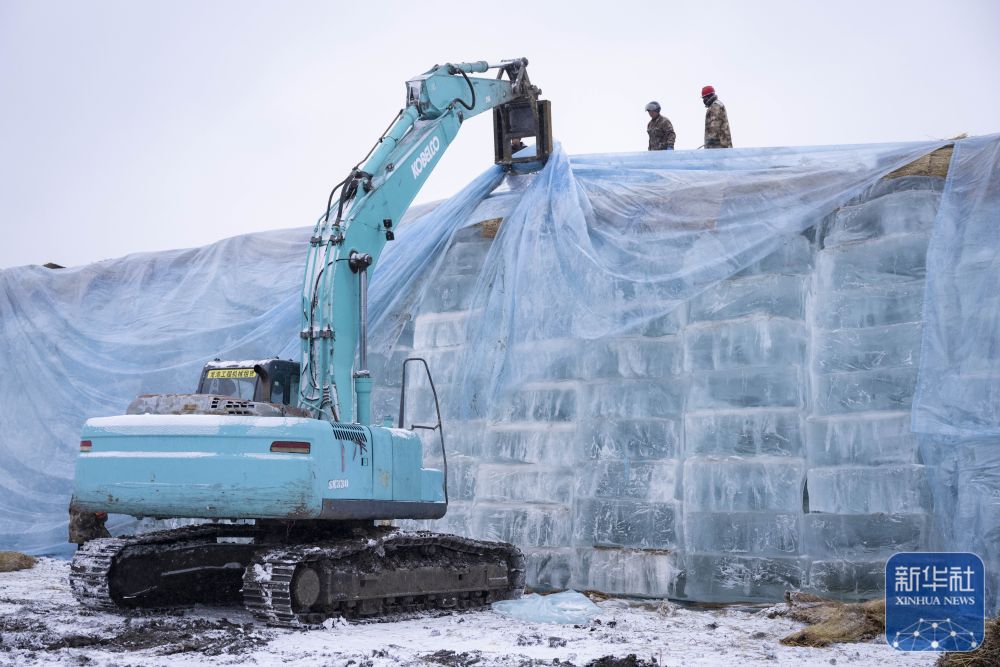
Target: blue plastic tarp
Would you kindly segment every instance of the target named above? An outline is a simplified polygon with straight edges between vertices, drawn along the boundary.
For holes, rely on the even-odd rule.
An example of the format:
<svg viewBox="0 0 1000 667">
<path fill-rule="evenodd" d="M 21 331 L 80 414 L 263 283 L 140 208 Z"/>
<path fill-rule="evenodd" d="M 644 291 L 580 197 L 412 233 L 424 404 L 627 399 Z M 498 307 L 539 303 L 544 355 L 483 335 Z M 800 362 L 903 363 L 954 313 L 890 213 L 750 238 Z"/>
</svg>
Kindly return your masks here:
<svg viewBox="0 0 1000 667">
<path fill-rule="evenodd" d="M 914 431 L 926 434 L 969 437 L 986 436 L 1000 437 L 1000 143 L 995 136 L 970 138 L 956 143 L 938 214 L 927 253 L 927 279 L 924 306 L 925 325 L 918 384 L 913 407 Z"/>
</svg>

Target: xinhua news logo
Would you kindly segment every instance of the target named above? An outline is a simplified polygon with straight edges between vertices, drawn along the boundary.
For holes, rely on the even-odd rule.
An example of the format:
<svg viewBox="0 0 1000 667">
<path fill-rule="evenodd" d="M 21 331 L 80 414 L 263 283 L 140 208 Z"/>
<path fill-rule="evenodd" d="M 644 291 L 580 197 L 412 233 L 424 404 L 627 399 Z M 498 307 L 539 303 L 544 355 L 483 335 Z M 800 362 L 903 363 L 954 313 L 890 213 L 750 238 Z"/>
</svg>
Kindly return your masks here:
<svg viewBox="0 0 1000 667">
<path fill-rule="evenodd" d="M 985 574 L 983 562 L 976 554 L 962 552 L 946 553 L 928 553 L 906 552 L 893 555 L 886 564 L 886 641 L 895 649 L 907 651 L 963 652 L 975 650 L 983 641 L 985 618 Z"/>
</svg>

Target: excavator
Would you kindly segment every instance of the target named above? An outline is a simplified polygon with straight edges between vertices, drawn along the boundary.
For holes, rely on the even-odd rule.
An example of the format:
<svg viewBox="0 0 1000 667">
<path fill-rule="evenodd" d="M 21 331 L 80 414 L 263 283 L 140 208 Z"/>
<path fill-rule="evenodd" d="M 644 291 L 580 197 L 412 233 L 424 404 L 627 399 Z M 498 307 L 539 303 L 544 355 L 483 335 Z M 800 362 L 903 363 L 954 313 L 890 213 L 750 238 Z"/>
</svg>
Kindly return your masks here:
<svg viewBox="0 0 1000 667">
<path fill-rule="evenodd" d="M 70 580 L 73 596 L 85 607 L 108 611 L 241 602 L 263 623 L 292 627 L 313 626 L 333 617 L 376 620 L 423 609 L 465 609 L 519 596 L 524 588 L 525 560 L 516 546 L 426 531 L 405 531 L 392 526 L 393 520 L 441 518 L 448 509 L 447 464 L 439 405 L 436 424 L 406 424 L 406 372 L 423 372 L 433 392 L 430 370 L 423 358 L 405 360 L 398 421 L 371 422 L 372 379 L 367 360 L 368 283 L 386 242 L 394 240 L 396 225 L 467 119 L 489 110 L 493 112 L 495 161 L 506 169 L 539 170 L 552 150 L 550 105 L 528 78 L 526 58 L 490 63 L 483 61 L 439 65 L 406 82 L 406 104 L 366 156 L 332 190 L 310 240 L 302 287 L 301 362 L 273 359 L 208 362 L 194 394 L 141 395 L 130 404 L 125 415 L 89 419 L 83 428 L 70 513 L 112 513 L 160 519 L 201 519 L 202 523 L 131 536 L 94 538 L 80 545 L 72 562 Z M 442 469 L 425 468 L 421 428 L 440 441 Z M 524 138 L 535 138 L 535 151 L 514 152 Z M 496 70 L 495 78 L 469 76 Z"/>
</svg>

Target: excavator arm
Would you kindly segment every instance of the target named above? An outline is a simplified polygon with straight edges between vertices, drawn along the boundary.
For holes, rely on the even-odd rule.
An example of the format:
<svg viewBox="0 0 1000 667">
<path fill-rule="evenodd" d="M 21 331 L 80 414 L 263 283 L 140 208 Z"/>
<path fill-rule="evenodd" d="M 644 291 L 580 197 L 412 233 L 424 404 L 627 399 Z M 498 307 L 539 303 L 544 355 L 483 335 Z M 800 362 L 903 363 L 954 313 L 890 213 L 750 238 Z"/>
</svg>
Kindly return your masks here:
<svg viewBox="0 0 1000 667">
<path fill-rule="evenodd" d="M 371 381 L 367 367 L 367 288 L 369 275 L 387 241 L 394 239 L 394 228 L 466 120 L 487 110 L 493 110 L 496 162 L 506 167 L 529 160 L 541 166 L 552 148 L 548 101 L 537 99 L 541 91 L 528 81 L 526 58 L 490 64 L 484 61 L 439 65 L 406 83 L 406 104 L 370 152 L 331 193 L 325 213 L 317 222 L 311 239 L 302 292 L 301 367 L 299 406 L 317 417 L 331 420 L 369 424 Z M 528 158 L 512 156 L 510 140 L 523 137 L 535 137 L 537 154 Z M 495 79 L 468 76 L 498 69 Z"/>
</svg>

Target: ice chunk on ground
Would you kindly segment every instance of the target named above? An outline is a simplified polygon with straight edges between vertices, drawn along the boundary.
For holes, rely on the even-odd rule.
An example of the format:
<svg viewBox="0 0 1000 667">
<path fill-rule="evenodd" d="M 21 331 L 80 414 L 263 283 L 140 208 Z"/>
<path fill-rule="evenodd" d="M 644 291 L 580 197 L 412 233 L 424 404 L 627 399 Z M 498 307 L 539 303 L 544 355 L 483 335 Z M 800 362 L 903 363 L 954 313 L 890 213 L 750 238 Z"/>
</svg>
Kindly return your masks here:
<svg viewBox="0 0 1000 667">
<path fill-rule="evenodd" d="M 585 624 L 601 614 L 601 610 L 583 594 L 570 590 L 549 595 L 529 594 L 517 600 L 504 600 L 493 603 L 492 608 L 497 613 L 524 621 L 540 623 Z"/>
</svg>

